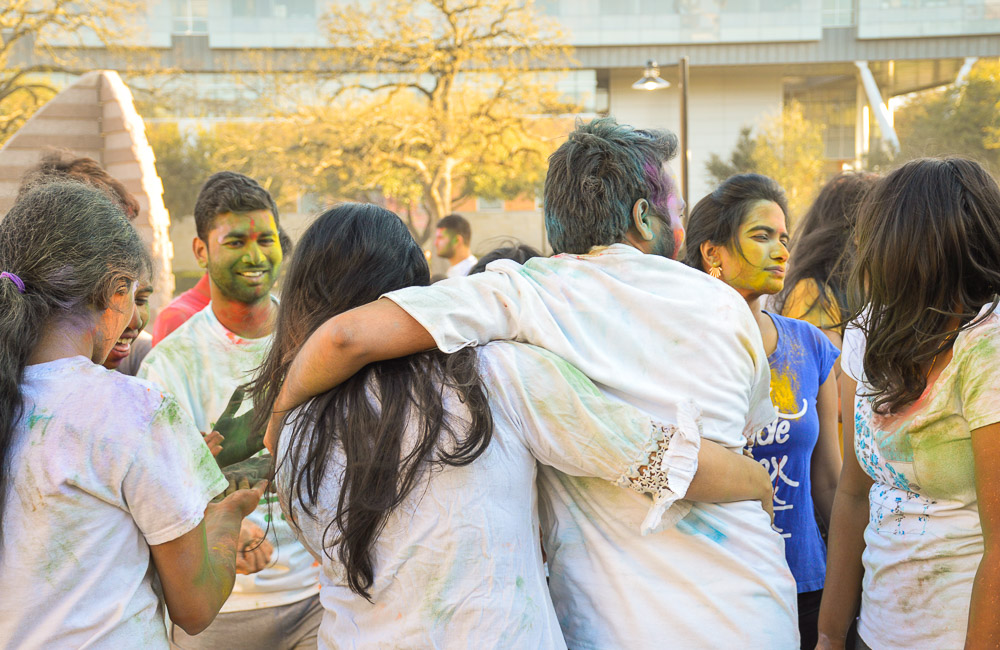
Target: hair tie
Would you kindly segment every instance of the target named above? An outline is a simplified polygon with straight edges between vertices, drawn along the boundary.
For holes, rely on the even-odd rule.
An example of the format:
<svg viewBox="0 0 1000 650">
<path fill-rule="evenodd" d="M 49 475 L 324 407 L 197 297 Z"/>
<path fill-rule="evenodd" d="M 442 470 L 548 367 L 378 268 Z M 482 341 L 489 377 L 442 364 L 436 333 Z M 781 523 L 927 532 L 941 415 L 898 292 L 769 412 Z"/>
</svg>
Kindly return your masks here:
<svg viewBox="0 0 1000 650">
<path fill-rule="evenodd" d="M 5 272 L 0 272 L 0 280 L 5 278 L 11 281 L 18 289 L 19 293 L 24 294 L 26 291 L 25 285 L 22 279 L 16 275 L 16 274 L 4 271 Z"/>
</svg>

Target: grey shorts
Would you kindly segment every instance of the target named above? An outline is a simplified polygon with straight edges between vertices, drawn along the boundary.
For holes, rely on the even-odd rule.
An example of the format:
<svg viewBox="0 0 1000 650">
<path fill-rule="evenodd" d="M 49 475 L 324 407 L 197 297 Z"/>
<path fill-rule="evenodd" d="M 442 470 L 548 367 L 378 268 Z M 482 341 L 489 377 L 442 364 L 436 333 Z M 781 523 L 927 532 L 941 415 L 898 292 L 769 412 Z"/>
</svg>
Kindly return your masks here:
<svg viewBox="0 0 1000 650">
<path fill-rule="evenodd" d="M 317 648 L 317 635 L 323 612 L 318 595 L 297 602 L 282 606 L 246 611 L 219 614 L 210 626 L 196 636 L 189 636 L 175 624 L 171 626 L 171 646 L 183 650 L 304 650 Z"/>
</svg>

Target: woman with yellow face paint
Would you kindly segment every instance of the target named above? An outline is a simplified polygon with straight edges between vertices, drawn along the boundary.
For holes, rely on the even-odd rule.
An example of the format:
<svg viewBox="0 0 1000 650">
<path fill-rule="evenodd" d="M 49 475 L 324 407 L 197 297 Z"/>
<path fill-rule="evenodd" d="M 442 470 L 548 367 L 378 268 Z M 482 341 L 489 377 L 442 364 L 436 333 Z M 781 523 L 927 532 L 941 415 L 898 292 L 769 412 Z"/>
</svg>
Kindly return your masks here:
<svg viewBox="0 0 1000 650">
<path fill-rule="evenodd" d="M 785 554 L 798 586 L 799 624 L 803 648 L 815 647 L 819 604 L 825 579 L 826 550 L 816 519 L 828 524 L 841 464 L 837 428 L 837 388 L 832 369 L 840 352 L 816 326 L 763 311 L 761 297 L 778 293 L 783 288 L 788 257 L 787 205 L 783 191 L 774 180 L 757 174 L 744 174 L 731 177 L 694 207 L 688 219 L 685 263 L 725 282 L 744 297 L 759 326 L 771 369 L 771 397 L 779 417 L 748 441 L 757 460 L 770 472 L 774 491 L 775 527 L 785 539 Z"/>
</svg>

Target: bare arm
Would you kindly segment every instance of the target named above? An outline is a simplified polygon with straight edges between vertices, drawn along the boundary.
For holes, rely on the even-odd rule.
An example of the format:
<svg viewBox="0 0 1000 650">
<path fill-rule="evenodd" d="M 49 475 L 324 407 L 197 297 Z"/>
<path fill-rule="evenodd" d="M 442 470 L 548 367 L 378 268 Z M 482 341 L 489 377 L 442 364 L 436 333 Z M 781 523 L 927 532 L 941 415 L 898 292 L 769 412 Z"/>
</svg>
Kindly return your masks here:
<svg viewBox="0 0 1000 650">
<path fill-rule="evenodd" d="M 966 648 L 1000 648 L 1000 618 L 996 614 L 1000 599 L 1000 424 L 993 424 L 972 431 L 972 443 L 977 497 L 984 540 L 984 553 L 976 574 L 973 585 L 966 643 Z"/>
<path fill-rule="evenodd" d="M 236 552 L 242 519 L 258 505 L 266 484 L 261 483 L 251 489 L 240 490 L 218 503 L 211 503 L 206 507 L 204 519 L 197 527 L 176 539 L 150 547 L 152 558 L 162 584 L 163 593 L 171 620 L 191 635 L 198 634 L 212 622 L 231 592 L 235 581 Z"/>
<path fill-rule="evenodd" d="M 702 439 L 698 456 L 698 469 L 687 491 L 685 498 L 692 501 L 721 503 L 748 500 L 759 500 L 773 522 L 773 490 L 770 477 L 766 469 L 756 461 L 740 453 L 732 451 L 716 443 Z"/>
<path fill-rule="evenodd" d="M 282 417 L 288 412 L 315 396 L 336 386 L 352 376 L 369 363 L 400 357 L 434 348 L 435 342 L 427 330 L 395 303 L 385 298 L 342 313 L 323 324 L 307 340 L 292 363 L 275 402 L 264 443 L 272 452 Z"/>
<path fill-rule="evenodd" d="M 812 455 L 811 469 L 812 496 L 816 512 L 828 529 L 839 477 L 842 469 L 842 461 L 839 443 L 838 422 L 838 385 L 832 370 L 820 388 L 817 397 L 817 413 L 819 420 L 819 431 L 817 443 Z"/>
<path fill-rule="evenodd" d="M 845 647 L 847 632 L 856 612 L 861 593 L 863 572 L 862 555 L 865 548 L 864 533 L 869 517 L 869 491 L 874 481 L 860 468 L 854 449 L 854 399 L 857 383 L 844 372 L 839 380 L 843 397 L 844 441 L 845 456 L 833 506 L 829 538 L 826 579 L 819 616 L 817 649 L 841 649 Z"/>
</svg>

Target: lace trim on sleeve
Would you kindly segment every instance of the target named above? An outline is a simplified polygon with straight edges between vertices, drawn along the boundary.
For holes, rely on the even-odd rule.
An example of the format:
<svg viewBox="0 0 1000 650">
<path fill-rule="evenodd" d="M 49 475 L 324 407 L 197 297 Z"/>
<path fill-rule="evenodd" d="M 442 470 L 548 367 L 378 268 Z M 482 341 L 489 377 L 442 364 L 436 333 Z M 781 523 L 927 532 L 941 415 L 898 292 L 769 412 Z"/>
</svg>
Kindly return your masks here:
<svg viewBox="0 0 1000 650">
<path fill-rule="evenodd" d="M 678 420 L 676 424 L 664 424 L 655 422 L 651 423 L 651 439 L 639 460 L 631 465 L 617 481 L 617 486 L 653 496 L 653 503 L 641 526 L 641 534 L 646 535 L 664 527 L 664 514 L 674 506 L 669 524 L 677 523 L 690 509 L 690 504 L 677 502 L 683 498 L 697 470 L 697 464 L 701 441 L 700 426 L 700 412 L 693 402 L 685 402 L 678 408 Z"/>
</svg>

